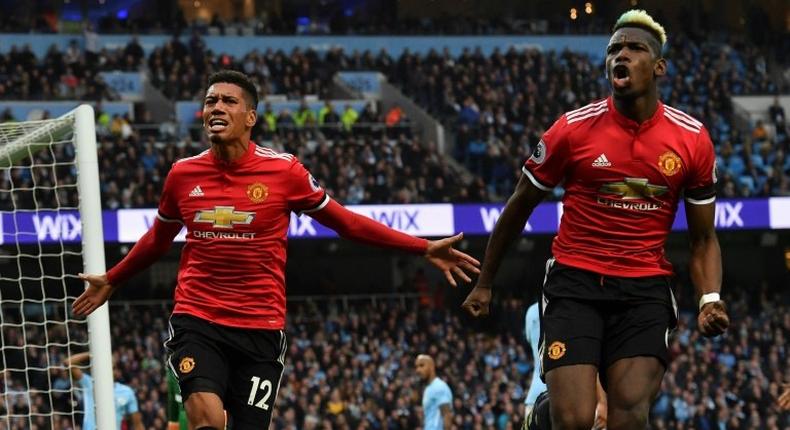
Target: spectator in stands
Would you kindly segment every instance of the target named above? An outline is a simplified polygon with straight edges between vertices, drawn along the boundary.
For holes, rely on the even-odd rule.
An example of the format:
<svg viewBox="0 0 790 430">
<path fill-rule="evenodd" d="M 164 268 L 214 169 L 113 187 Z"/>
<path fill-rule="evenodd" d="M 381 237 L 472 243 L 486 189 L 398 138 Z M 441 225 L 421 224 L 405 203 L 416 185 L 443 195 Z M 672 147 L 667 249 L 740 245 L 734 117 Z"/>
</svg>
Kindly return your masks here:
<svg viewBox="0 0 790 430">
<path fill-rule="evenodd" d="M 359 117 L 359 114 L 351 105 L 347 104 L 341 117 L 341 121 L 346 131 L 351 131 L 352 127 L 357 121 Z"/>
<path fill-rule="evenodd" d="M 315 113 L 311 110 L 306 101 L 303 100 L 300 104 L 300 106 L 293 119 L 296 127 L 299 128 L 312 128 L 316 123 Z"/>
<path fill-rule="evenodd" d="M 277 116 L 273 110 L 270 102 L 266 102 L 264 106 L 264 110 L 253 131 L 253 136 L 257 138 L 256 129 L 262 132 L 266 136 L 270 139 L 277 130 Z"/>
<path fill-rule="evenodd" d="M 289 109 L 286 108 L 281 110 L 277 118 L 276 125 L 278 129 L 282 129 L 289 130 L 293 129 L 295 122 L 293 117 L 292 117 Z"/>
<path fill-rule="evenodd" d="M 779 100 L 779 96 L 774 96 L 773 102 L 769 109 L 768 115 L 773 124 L 777 131 L 777 134 L 781 132 L 785 134 L 786 126 L 786 116 L 785 111 Z"/>
<path fill-rule="evenodd" d="M 132 135 L 132 131 L 131 126 L 126 115 L 122 116 L 118 114 L 114 114 L 111 122 L 109 127 L 110 133 L 123 139 L 127 139 Z"/>
<path fill-rule="evenodd" d="M 352 128 L 354 135 L 372 136 L 375 135 L 380 136 L 382 128 L 379 124 L 381 124 L 382 120 L 381 116 L 377 114 L 372 103 L 366 103 Z M 389 134 L 389 136 L 394 138 L 397 134 Z"/>
<path fill-rule="evenodd" d="M 327 123 L 331 124 L 339 121 L 339 117 L 335 111 L 331 100 L 325 100 L 324 104 L 319 111 L 318 121 L 319 125 L 323 125 Z"/>
<path fill-rule="evenodd" d="M 402 122 L 406 120 L 406 114 L 397 103 L 389 109 L 385 116 L 385 124 L 389 127 L 395 127 L 401 125 Z"/>
<path fill-rule="evenodd" d="M 475 103 L 471 96 L 469 96 L 464 99 L 463 104 L 459 112 L 459 117 L 458 119 L 460 124 L 468 126 L 475 126 L 479 123 L 480 117 L 480 112 L 479 108 Z"/>
<path fill-rule="evenodd" d="M 139 42 L 138 38 L 135 36 L 133 36 L 124 49 L 124 55 L 133 59 L 132 64 L 140 64 L 145 54 L 142 47 Z"/>
<path fill-rule="evenodd" d="M 319 123 L 322 132 L 326 137 L 328 139 L 334 139 L 342 129 L 342 124 L 341 119 L 337 112 L 336 112 L 331 100 L 326 100 L 324 105 L 319 112 Z"/>
<path fill-rule="evenodd" d="M 762 120 L 758 120 L 755 126 L 752 131 L 752 137 L 753 141 L 759 144 L 760 143 L 768 139 L 768 133 L 764 124 Z"/>
</svg>

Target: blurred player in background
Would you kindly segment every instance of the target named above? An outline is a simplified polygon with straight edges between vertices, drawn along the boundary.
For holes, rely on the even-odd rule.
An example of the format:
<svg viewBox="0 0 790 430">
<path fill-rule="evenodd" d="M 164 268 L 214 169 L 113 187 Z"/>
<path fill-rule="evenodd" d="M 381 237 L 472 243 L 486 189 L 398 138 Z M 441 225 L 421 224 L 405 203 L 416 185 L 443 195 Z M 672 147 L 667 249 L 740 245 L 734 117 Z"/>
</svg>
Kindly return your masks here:
<svg viewBox="0 0 790 430">
<path fill-rule="evenodd" d="M 80 384 L 83 390 L 83 397 L 84 413 L 82 430 L 97 430 L 96 425 L 93 386 L 93 379 L 88 373 L 83 371 L 79 366 L 86 362 L 90 359 L 90 352 L 84 352 L 70 356 L 65 363 L 70 369 L 70 374 L 73 381 Z M 121 430 L 125 418 L 129 419 L 127 428 L 134 430 L 144 430 L 141 413 L 139 411 L 138 402 L 134 390 L 127 385 L 117 382 L 121 375 L 116 367 L 114 373 L 114 396 L 116 415 L 116 429 Z"/>
<path fill-rule="evenodd" d="M 532 379 L 525 401 L 525 419 L 523 429 L 528 430 L 551 430 L 550 404 L 545 385 L 541 378 L 541 363 L 539 345 L 541 331 L 540 324 L 539 305 L 537 301 L 528 308 L 525 318 L 525 334 L 532 351 L 535 362 Z M 596 384 L 597 402 L 593 430 L 601 430 L 606 428 L 606 422 L 607 407 L 606 394 L 597 379 Z"/>
<path fill-rule="evenodd" d="M 188 241 L 183 249 L 175 294 L 175 307 L 170 322 L 170 339 L 166 342 L 171 370 L 177 375 L 190 427 L 199 430 L 223 429 L 227 418 L 233 429 L 268 429 L 278 392 L 287 348 L 285 333 L 285 270 L 287 235 L 291 213 L 306 213 L 343 237 L 362 243 L 419 254 L 442 271 L 453 286 L 455 275 L 468 282 L 466 271 L 477 274 L 479 262 L 451 246 L 463 238 L 461 234 L 434 242 L 404 234 L 350 211 L 332 200 L 296 157 L 260 147 L 250 141 L 251 131 L 257 120 L 257 89 L 246 75 L 233 71 L 222 71 L 210 76 L 203 104 L 203 125 L 212 147 L 199 155 L 176 161 L 166 178 L 155 223 L 120 263 L 104 274 L 80 275 L 90 286 L 72 305 L 77 315 L 88 315 L 110 297 L 116 287 L 166 254 L 178 232 L 186 225 Z"/>
<path fill-rule="evenodd" d="M 167 408 L 168 430 L 189 430 L 187 416 L 183 405 L 183 401 L 178 384 L 178 381 L 175 375 L 168 365 L 166 366 L 167 380 L 167 385 L 168 389 L 167 394 Z"/>
<path fill-rule="evenodd" d="M 541 379 L 540 356 L 539 348 L 540 334 L 540 326 L 539 303 L 535 302 L 527 310 L 525 317 L 525 336 L 533 354 L 534 366 L 531 382 L 525 400 L 525 417 L 529 416 L 530 412 L 535 404 L 539 394 L 546 391 L 546 385 Z"/>
<path fill-rule="evenodd" d="M 672 265 L 665 258 L 664 246 L 682 195 L 685 199 L 686 216 L 691 244 L 690 272 L 699 302 L 698 327 L 706 337 L 724 333 L 730 322 L 720 295 L 722 273 L 720 249 L 714 228 L 716 171 L 713 145 L 703 125 L 691 116 L 658 101 L 657 79 L 666 74 L 667 64 L 661 53 L 667 34 L 645 11 L 631 10 L 619 17 L 606 50 L 606 73 L 613 91 L 610 97 L 562 115 L 544 135 L 523 167 L 523 175 L 502 213 L 488 243 L 482 273 L 463 306 L 474 316 L 488 314 L 494 277 L 508 245 L 520 235 L 533 208 L 560 182 L 565 187 L 562 221 L 552 247 L 553 257 L 547 262 L 543 293 L 541 353 L 550 401 L 551 421 L 555 430 L 592 428 L 596 406 L 595 380 L 598 373 L 608 398 L 607 426 L 609 430 L 645 429 L 650 407 L 658 393 L 668 360 L 668 334 L 676 326 L 677 311 L 671 288 Z"/>
<path fill-rule="evenodd" d="M 447 430 L 452 428 L 452 392 L 446 382 L 437 376 L 434 359 L 430 356 L 425 354 L 421 354 L 416 358 L 415 365 L 416 371 L 419 377 L 427 383 L 423 393 L 422 401 L 423 415 L 423 430 Z"/>
</svg>

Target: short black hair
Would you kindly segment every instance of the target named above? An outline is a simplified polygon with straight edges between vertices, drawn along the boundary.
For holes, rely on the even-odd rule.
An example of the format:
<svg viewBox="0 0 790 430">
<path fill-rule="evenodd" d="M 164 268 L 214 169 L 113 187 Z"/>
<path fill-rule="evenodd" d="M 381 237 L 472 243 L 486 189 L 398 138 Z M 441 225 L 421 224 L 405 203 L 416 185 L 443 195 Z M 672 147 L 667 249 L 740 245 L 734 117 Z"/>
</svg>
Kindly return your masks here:
<svg viewBox="0 0 790 430">
<path fill-rule="evenodd" d="M 253 110 L 257 110 L 258 98 L 257 89 L 248 76 L 240 72 L 226 69 L 213 73 L 208 79 L 207 88 L 217 83 L 229 83 L 239 86 L 243 91 L 249 105 Z"/>
</svg>

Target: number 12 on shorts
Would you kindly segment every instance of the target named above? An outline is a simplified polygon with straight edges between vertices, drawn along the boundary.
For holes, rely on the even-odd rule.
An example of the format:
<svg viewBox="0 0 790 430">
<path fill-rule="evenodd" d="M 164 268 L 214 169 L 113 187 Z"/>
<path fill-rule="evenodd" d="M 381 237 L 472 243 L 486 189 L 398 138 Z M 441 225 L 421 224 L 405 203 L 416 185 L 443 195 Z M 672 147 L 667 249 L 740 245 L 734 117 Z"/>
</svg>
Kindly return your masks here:
<svg viewBox="0 0 790 430">
<path fill-rule="evenodd" d="M 254 376 L 251 379 L 252 385 L 248 400 L 248 405 L 253 405 L 264 410 L 268 410 L 269 406 L 266 403 L 271 395 L 273 387 L 271 380 L 265 380 L 261 381 L 260 377 Z M 258 402 L 254 404 L 256 395 L 260 389 L 263 393 L 263 397 Z"/>
</svg>

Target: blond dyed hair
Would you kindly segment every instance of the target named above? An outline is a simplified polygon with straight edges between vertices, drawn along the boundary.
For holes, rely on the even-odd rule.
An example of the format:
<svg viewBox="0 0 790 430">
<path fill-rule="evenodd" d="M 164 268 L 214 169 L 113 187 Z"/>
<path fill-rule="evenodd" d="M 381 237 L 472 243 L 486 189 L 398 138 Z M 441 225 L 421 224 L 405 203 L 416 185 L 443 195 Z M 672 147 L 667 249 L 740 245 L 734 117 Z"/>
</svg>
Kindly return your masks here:
<svg viewBox="0 0 790 430">
<path fill-rule="evenodd" d="M 660 48 L 663 49 L 667 39 L 666 32 L 663 26 L 656 21 L 645 10 L 637 9 L 634 9 L 627 11 L 620 16 L 613 27 L 613 32 L 625 27 L 636 27 L 641 28 L 651 33 L 660 43 Z"/>
</svg>

